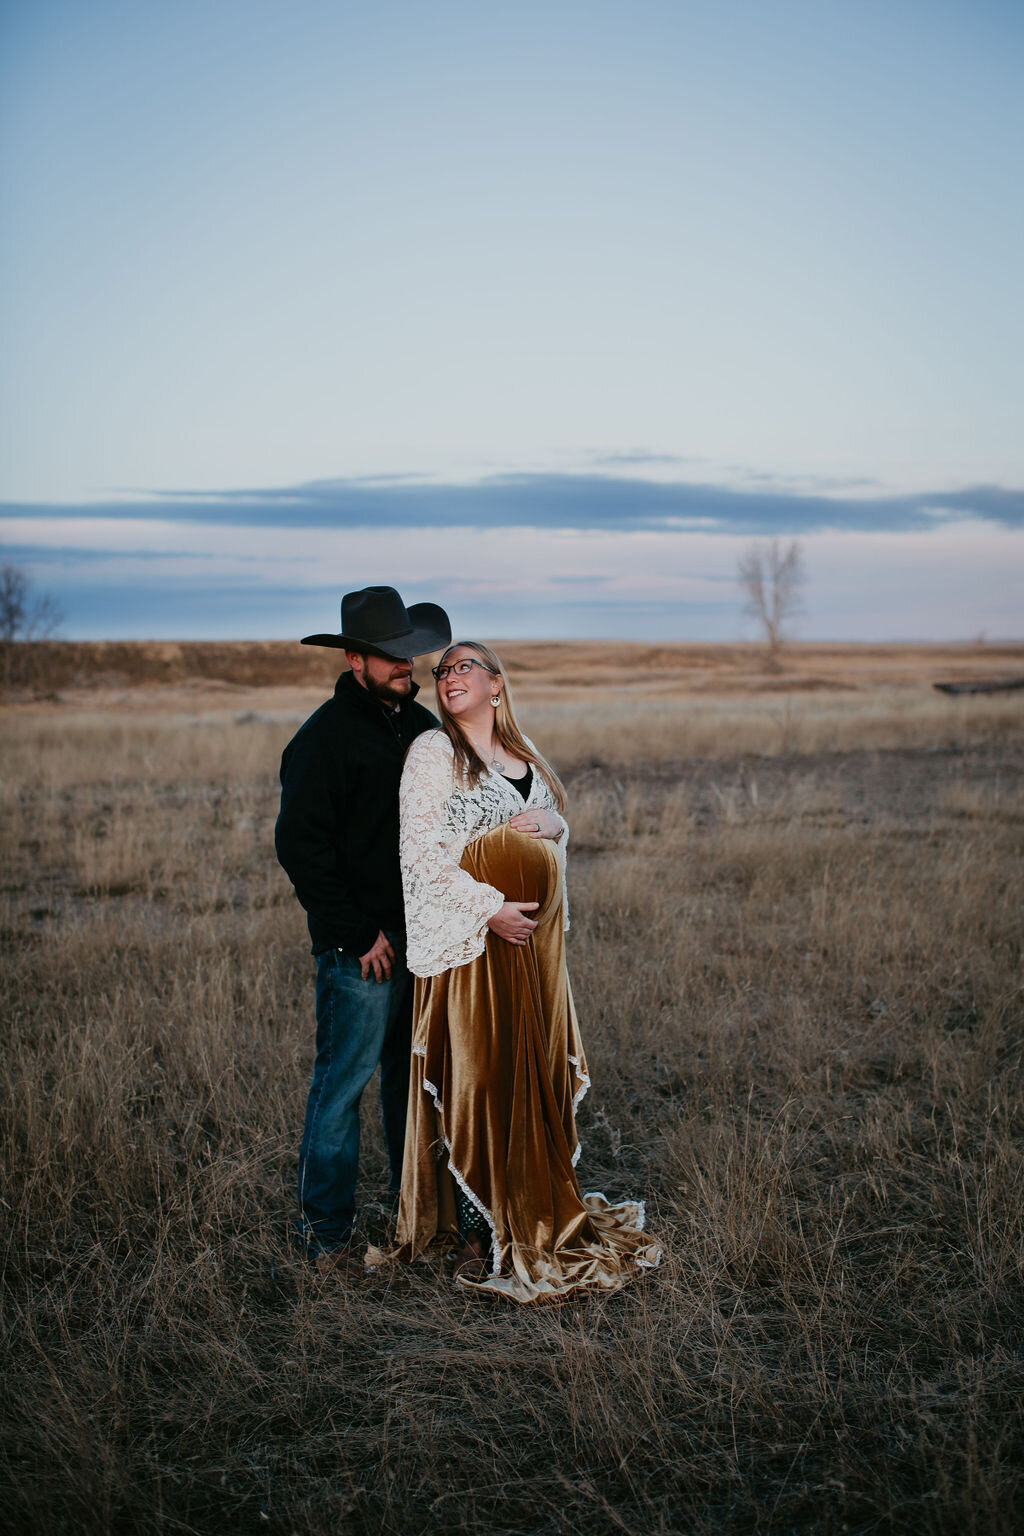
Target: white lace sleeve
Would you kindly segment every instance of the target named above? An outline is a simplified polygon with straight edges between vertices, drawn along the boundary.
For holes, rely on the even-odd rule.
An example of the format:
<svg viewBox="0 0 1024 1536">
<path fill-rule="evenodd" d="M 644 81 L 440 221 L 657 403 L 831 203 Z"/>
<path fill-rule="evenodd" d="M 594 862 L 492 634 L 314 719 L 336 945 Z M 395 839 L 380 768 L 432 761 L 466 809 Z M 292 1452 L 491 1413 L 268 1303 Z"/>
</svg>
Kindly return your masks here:
<svg viewBox="0 0 1024 1536">
<path fill-rule="evenodd" d="M 506 897 L 497 889 L 473 879 L 459 864 L 467 839 L 451 809 L 454 786 L 452 748 L 442 731 L 432 731 L 418 737 L 407 753 L 400 789 L 400 847 L 407 935 L 407 965 L 414 975 L 428 977 L 474 960 L 485 948 L 488 919 L 501 909 Z"/>
</svg>

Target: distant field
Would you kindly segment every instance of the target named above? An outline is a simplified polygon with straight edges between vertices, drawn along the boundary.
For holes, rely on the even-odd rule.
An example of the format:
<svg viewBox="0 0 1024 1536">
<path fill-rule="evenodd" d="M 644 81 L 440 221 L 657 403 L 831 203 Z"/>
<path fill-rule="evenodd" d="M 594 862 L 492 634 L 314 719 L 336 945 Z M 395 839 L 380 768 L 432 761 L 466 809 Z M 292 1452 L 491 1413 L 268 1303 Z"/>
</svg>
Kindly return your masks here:
<svg viewBox="0 0 1024 1536">
<path fill-rule="evenodd" d="M 935 679 L 1024 674 L 1024 647 L 796 647 L 769 673 L 755 647 L 501 644 L 529 731 L 565 774 L 570 794 L 570 966 L 595 1084 L 580 1113 L 583 1187 L 643 1197 L 668 1253 L 664 1268 L 627 1293 L 527 1314 L 458 1295 L 431 1264 L 346 1290 L 312 1279 L 288 1244 L 296 1148 L 312 1052 L 311 973 L 304 922 L 272 850 L 277 758 L 294 725 L 322 698 L 342 658 L 294 646 L 53 648 L 72 663 L 0 707 L 0 925 L 5 935 L 2 1178 L 5 1387 L 0 1455 L 0 1507 L 12 1531 L 98 1533 L 551 1533 L 1016 1536 L 1024 1490 L 1024 902 L 1024 693 L 951 699 L 932 690 Z M 365 1105 L 364 1234 L 386 1239 L 381 1138 L 370 1094 Z"/>
<path fill-rule="evenodd" d="M 1024 675 L 1024 644 L 928 645 L 790 645 L 783 651 L 778 670 L 767 668 L 764 649 L 756 645 L 651 644 L 592 641 L 495 641 L 495 645 L 516 682 L 541 691 L 600 687 L 669 693 L 798 691 L 871 687 L 887 684 L 924 686 L 947 677 Z M 324 689 L 344 665 L 342 653 L 289 641 L 269 642 L 52 642 L 13 649 L 19 654 L 13 669 L 21 700 L 36 694 L 96 691 L 110 697 L 153 684 L 217 690 L 283 686 Z M 417 663 L 418 680 L 429 682 L 427 669 L 433 657 Z"/>
</svg>

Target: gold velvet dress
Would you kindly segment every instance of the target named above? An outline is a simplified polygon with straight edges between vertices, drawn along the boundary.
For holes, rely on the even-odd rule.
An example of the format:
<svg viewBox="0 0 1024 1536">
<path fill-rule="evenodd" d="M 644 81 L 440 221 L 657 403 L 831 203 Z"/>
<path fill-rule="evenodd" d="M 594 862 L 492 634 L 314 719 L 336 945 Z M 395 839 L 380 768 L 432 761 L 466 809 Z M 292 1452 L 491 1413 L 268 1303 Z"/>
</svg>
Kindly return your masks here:
<svg viewBox="0 0 1024 1536">
<path fill-rule="evenodd" d="M 443 732 L 419 736 L 408 754 L 402 785 L 402 855 L 410 968 L 416 976 L 410 1102 L 395 1256 L 412 1261 L 434 1244 L 457 1242 L 456 1185 L 483 1219 L 490 1234 L 490 1274 L 478 1281 L 462 1277 L 459 1284 L 526 1303 L 559 1299 L 578 1289 L 614 1291 L 660 1261 L 660 1249 L 644 1234 L 642 1202 L 609 1203 L 602 1194 L 581 1194 L 574 1169 L 579 1153 L 574 1111 L 590 1084 L 565 964 L 564 843 L 532 838 L 506 825 L 525 806 L 515 788 L 493 771 L 475 790 L 455 786 L 451 746 Z M 511 945 L 485 927 L 504 901 L 537 901 L 536 928 L 525 946 Z M 525 808 L 554 809 L 553 797 L 536 771 Z"/>
</svg>

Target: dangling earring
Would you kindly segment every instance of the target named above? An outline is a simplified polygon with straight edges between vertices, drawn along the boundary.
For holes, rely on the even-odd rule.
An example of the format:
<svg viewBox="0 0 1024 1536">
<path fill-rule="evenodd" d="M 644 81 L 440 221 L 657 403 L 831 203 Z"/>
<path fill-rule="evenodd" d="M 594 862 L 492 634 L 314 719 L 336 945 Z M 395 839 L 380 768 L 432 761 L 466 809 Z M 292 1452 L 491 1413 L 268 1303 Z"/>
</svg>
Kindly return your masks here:
<svg viewBox="0 0 1024 1536">
<path fill-rule="evenodd" d="M 495 709 L 499 707 L 500 701 L 500 694 L 496 694 L 491 697 L 490 702 Z"/>
</svg>

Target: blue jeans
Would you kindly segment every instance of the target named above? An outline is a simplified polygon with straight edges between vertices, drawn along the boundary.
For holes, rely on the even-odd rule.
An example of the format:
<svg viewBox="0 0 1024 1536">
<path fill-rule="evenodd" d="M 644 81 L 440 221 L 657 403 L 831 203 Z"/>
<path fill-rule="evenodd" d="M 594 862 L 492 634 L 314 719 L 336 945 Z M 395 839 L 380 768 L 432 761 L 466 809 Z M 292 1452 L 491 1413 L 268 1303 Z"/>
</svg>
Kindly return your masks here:
<svg viewBox="0 0 1024 1536">
<path fill-rule="evenodd" d="M 379 1062 L 382 1113 L 393 1191 L 400 1189 L 409 1079 L 413 980 L 405 965 L 405 938 L 388 933 L 395 956 L 390 980 L 361 979 L 359 957 L 335 950 L 316 955 L 316 1056 L 299 1155 L 298 1183 L 299 1235 L 311 1255 L 335 1250 L 349 1242 L 353 1231 L 360 1134 L 359 1099 Z"/>
</svg>

